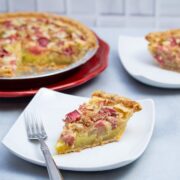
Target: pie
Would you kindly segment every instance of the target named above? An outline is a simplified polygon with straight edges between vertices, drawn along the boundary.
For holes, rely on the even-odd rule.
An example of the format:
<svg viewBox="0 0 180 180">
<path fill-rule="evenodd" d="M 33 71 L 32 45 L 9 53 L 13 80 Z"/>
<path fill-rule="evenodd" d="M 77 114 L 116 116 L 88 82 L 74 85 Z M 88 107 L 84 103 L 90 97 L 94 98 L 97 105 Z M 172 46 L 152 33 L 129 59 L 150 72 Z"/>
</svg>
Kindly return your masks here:
<svg viewBox="0 0 180 180">
<path fill-rule="evenodd" d="M 6 13 L 0 15 L 0 77 L 12 77 L 20 75 L 26 72 L 30 72 L 34 70 L 41 72 L 44 70 L 52 70 L 56 69 L 63 68 L 77 61 L 87 54 L 86 53 L 90 51 L 98 48 L 98 43 L 95 34 L 84 25 L 74 20 L 61 16 L 45 13 Z"/>
<path fill-rule="evenodd" d="M 141 105 L 137 102 L 131 100 L 127 98 L 116 95 L 106 93 L 102 91 L 95 91 L 89 101 L 81 105 L 76 109 L 74 111 L 70 112 L 65 116 L 64 120 L 65 124 L 62 132 L 57 142 L 56 146 L 56 150 L 57 154 L 62 154 L 72 152 L 80 151 L 83 149 L 100 145 L 116 141 L 120 139 L 126 128 L 127 122 L 134 113 L 141 110 Z"/>
<path fill-rule="evenodd" d="M 178 30 L 172 30 L 161 32 L 159 32 L 149 33 L 146 37 L 149 43 L 148 47 L 151 53 L 156 61 L 160 66 L 162 68 L 175 71 L 180 72 L 180 29 L 176 29 Z"/>
</svg>

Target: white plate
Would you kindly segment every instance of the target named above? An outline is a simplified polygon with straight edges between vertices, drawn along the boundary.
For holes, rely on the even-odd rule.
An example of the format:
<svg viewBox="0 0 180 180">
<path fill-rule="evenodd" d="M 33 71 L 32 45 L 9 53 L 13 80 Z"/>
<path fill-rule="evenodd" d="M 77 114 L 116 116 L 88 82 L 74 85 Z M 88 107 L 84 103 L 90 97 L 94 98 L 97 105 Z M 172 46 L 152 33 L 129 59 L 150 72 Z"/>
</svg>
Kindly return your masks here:
<svg viewBox="0 0 180 180">
<path fill-rule="evenodd" d="M 154 104 L 152 100 L 142 100 L 138 102 L 140 102 L 143 107 L 142 111 L 134 115 L 128 124 L 128 126 L 122 138 L 119 142 L 116 142 L 97 147 L 87 149 L 80 152 L 71 153 L 64 155 L 54 155 L 54 158 L 59 168 L 62 169 L 80 171 L 98 171 L 112 169 L 120 167 L 128 164 L 132 162 L 142 155 L 148 144 L 152 135 L 155 120 L 154 109 Z M 35 108 L 42 117 L 44 125 L 48 135 L 47 143 L 49 147 L 52 154 L 55 154 L 54 147 L 57 140 L 64 124 L 62 120 L 65 114 L 77 107 L 82 103 L 88 99 L 88 98 L 74 96 L 56 92 L 43 88 L 36 94 L 36 95 L 30 103 L 25 110 Z M 32 163 L 40 165 L 44 165 L 45 163 L 38 144 L 31 143 L 27 139 L 24 123 L 23 115 L 21 115 L 4 138 L 2 142 L 10 151 L 19 157 Z"/>
<path fill-rule="evenodd" d="M 138 37 L 120 36 L 119 39 L 119 45 L 118 50 L 121 61 L 124 67 L 129 74 L 137 80 L 148 85 L 164 88 L 180 88 L 180 73 L 175 72 L 166 70 L 163 69 L 158 66 L 153 58 L 149 52 L 147 48 L 147 44 L 148 44 L 144 37 Z"/>
</svg>

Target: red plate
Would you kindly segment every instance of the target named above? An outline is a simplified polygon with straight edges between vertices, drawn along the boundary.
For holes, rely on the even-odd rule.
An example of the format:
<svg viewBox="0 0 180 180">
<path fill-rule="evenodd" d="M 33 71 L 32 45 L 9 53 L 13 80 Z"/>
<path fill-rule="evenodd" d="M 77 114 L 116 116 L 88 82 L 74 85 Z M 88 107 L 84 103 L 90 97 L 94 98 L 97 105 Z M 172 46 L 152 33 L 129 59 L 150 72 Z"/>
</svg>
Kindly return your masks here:
<svg viewBox="0 0 180 180">
<path fill-rule="evenodd" d="M 109 46 L 107 43 L 102 40 L 103 39 L 98 38 L 99 44 L 99 48 L 96 54 L 86 63 L 73 71 L 68 72 L 63 78 L 61 76 L 60 80 L 55 83 L 53 83 L 53 85 L 51 80 L 49 80 L 48 85 L 44 86 L 53 90 L 58 90 L 58 91 L 67 89 L 78 86 L 86 82 L 95 77 L 99 74 L 106 68 L 108 64 Z M 13 97 L 23 97 L 30 96 L 34 95 L 41 87 L 40 85 L 39 87 L 31 89 L 16 89 L 16 87 L 12 89 L 12 87 L 9 91 L 8 89 L 0 88 L 0 97 L 12 98 Z M 45 80 L 48 81 L 48 79 Z"/>
</svg>

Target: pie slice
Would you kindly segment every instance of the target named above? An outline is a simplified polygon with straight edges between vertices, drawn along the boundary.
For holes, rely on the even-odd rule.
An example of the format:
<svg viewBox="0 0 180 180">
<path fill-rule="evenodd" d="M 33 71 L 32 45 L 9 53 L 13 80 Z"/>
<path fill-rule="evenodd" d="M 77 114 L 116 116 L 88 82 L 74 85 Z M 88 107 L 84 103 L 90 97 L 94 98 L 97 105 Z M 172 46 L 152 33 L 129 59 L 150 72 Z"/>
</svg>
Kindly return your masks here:
<svg viewBox="0 0 180 180">
<path fill-rule="evenodd" d="M 149 33 L 146 37 L 149 43 L 148 47 L 150 51 L 154 58 L 161 68 L 162 68 L 175 71 L 180 72 L 180 29 L 176 29 L 178 30 L 172 30 L 161 32 L 157 32 Z"/>
<path fill-rule="evenodd" d="M 64 119 L 65 123 L 63 130 L 58 141 L 56 145 L 56 150 L 58 154 L 62 154 L 71 152 L 80 151 L 83 149 L 100 145 L 116 141 L 120 139 L 125 130 L 128 121 L 133 114 L 133 113 L 141 110 L 141 105 L 137 102 L 131 100 L 127 98 L 115 95 L 110 94 L 100 91 L 95 91 L 89 101 L 79 106 L 79 108 L 67 114 Z"/>
</svg>

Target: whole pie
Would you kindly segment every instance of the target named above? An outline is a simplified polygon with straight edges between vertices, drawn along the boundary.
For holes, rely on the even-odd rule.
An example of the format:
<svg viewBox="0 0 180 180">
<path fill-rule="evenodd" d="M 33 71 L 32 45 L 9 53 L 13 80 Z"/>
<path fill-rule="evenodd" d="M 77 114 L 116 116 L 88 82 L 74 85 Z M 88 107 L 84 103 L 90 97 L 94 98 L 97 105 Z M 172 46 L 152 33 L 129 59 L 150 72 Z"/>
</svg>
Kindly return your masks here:
<svg viewBox="0 0 180 180">
<path fill-rule="evenodd" d="M 162 68 L 175 71 L 180 72 L 180 29 L 176 29 L 178 30 L 172 30 L 161 32 L 159 32 L 149 33 L 146 37 L 149 43 L 148 47 L 151 53 L 156 61 L 160 66 Z"/>
<path fill-rule="evenodd" d="M 98 45 L 96 37 L 92 31 L 82 24 L 74 20 L 61 16 L 45 13 L 7 13 L 0 15 L 0 77 L 10 77 L 17 76 L 22 73 L 31 71 L 36 70 L 41 72 L 43 70 L 51 70 L 56 69 L 63 68 L 77 61 L 85 55 L 89 50 L 97 49 Z"/>
<path fill-rule="evenodd" d="M 89 101 L 81 105 L 76 109 L 66 115 L 64 120 L 65 124 L 62 132 L 60 136 L 56 145 L 56 150 L 58 154 L 62 154 L 72 152 L 79 151 L 83 149 L 100 145 L 116 141 L 120 139 L 126 128 L 127 122 L 134 113 L 141 110 L 141 105 L 137 102 L 131 100 L 127 98 L 116 95 L 106 93 L 102 91 L 95 91 Z"/>
</svg>

